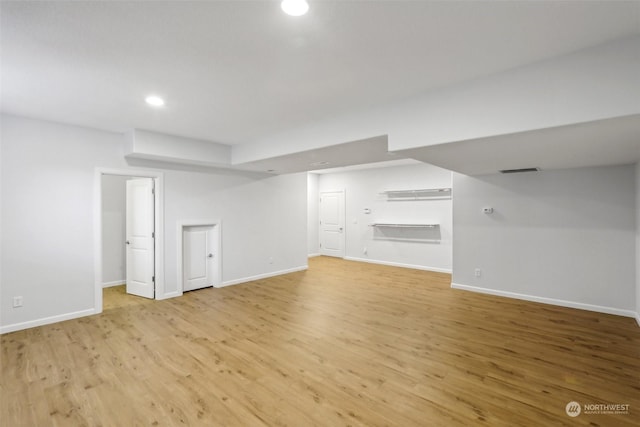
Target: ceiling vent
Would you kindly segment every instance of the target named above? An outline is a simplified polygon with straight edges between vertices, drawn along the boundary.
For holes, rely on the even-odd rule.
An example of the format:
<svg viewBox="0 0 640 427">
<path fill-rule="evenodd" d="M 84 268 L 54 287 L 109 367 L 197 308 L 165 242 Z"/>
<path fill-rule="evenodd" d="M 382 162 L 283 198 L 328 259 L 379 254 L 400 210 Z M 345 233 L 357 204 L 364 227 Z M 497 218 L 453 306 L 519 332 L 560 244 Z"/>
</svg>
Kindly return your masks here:
<svg viewBox="0 0 640 427">
<path fill-rule="evenodd" d="M 316 167 L 320 166 L 324 166 L 329 165 L 329 162 L 327 161 L 318 161 L 316 162 L 310 163 L 309 166 Z"/>
<path fill-rule="evenodd" d="M 510 169 L 502 170 L 498 171 L 503 174 L 523 173 L 528 172 L 536 172 L 540 171 L 540 168 L 536 167 L 531 167 L 533 168 Z"/>
</svg>

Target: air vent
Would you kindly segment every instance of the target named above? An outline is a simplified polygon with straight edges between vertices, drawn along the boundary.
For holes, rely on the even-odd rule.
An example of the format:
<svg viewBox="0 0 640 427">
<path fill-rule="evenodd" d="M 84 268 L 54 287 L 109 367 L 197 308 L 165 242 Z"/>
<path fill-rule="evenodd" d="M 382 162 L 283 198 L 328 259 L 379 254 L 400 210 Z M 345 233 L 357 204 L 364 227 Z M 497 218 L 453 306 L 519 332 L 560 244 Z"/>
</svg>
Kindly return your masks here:
<svg viewBox="0 0 640 427">
<path fill-rule="evenodd" d="M 505 174 L 521 173 L 530 172 L 536 172 L 541 170 L 537 167 L 534 167 L 530 168 L 512 169 L 500 170 L 500 173 Z"/>
<path fill-rule="evenodd" d="M 309 166 L 317 167 L 318 166 L 324 166 L 329 165 L 329 162 L 327 161 L 317 161 L 319 162 L 310 163 Z"/>
</svg>

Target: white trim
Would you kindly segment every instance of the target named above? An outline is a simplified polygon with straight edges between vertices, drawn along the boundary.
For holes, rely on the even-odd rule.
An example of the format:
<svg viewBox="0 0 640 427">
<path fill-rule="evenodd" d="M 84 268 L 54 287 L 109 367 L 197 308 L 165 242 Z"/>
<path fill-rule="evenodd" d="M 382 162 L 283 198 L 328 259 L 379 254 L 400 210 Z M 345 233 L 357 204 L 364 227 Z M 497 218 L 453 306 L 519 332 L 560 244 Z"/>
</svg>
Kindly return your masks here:
<svg viewBox="0 0 640 427">
<path fill-rule="evenodd" d="M 126 279 L 122 279 L 120 280 L 113 281 L 109 282 L 106 282 L 102 283 L 102 287 L 105 288 L 117 286 L 122 285 L 126 283 Z"/>
<path fill-rule="evenodd" d="M 224 287 L 253 281 L 273 277 L 278 276 L 295 272 L 307 270 L 309 265 L 300 266 L 288 269 L 247 277 L 223 282 L 219 287 Z"/>
<path fill-rule="evenodd" d="M 407 264 L 403 263 L 391 262 L 369 259 L 354 257 L 346 257 L 343 259 L 350 261 L 362 262 L 383 265 L 405 268 L 436 272 L 442 273 L 446 273 L 451 274 L 452 270 L 450 269 L 428 266 Z"/>
<path fill-rule="evenodd" d="M 638 317 L 634 311 L 610 307 L 589 304 L 558 299 L 528 295 L 511 292 L 459 284 L 451 282 L 451 288 L 480 293 L 535 302 L 590 311 L 598 312 L 628 317 Z"/>
<path fill-rule="evenodd" d="M 317 256 L 322 256 L 322 254 L 318 253 L 310 253 L 312 254 L 308 254 L 308 258 L 319 257 Z"/>
<path fill-rule="evenodd" d="M 169 294 L 165 294 L 163 299 L 180 296 L 183 295 L 184 286 L 183 279 L 183 232 L 185 227 L 198 226 L 209 226 L 213 227 L 213 232 L 218 235 L 216 239 L 217 243 L 216 253 L 217 267 L 217 273 L 213 280 L 214 287 L 220 287 L 222 282 L 222 221 L 219 219 L 203 219 L 177 220 L 177 233 L 176 237 L 177 249 L 177 290 Z"/>
<path fill-rule="evenodd" d="M 93 213 L 94 219 L 93 224 L 94 230 L 94 305 L 93 314 L 98 314 L 102 312 L 103 305 L 102 284 L 102 175 L 109 175 L 153 178 L 155 182 L 155 278 L 155 299 L 165 299 L 164 261 L 164 172 L 127 169 L 114 169 L 97 167 L 94 172 L 94 209 Z"/>
<path fill-rule="evenodd" d="M 93 309 L 89 309 L 63 314 L 32 320 L 24 322 L 7 325 L 0 327 L 0 334 L 12 332 L 26 329 L 55 323 L 91 315 L 98 313 Z"/>
<path fill-rule="evenodd" d="M 639 327 L 640 325 L 640 312 L 639 312 L 635 314 L 635 318 L 638 325 Z"/>
</svg>

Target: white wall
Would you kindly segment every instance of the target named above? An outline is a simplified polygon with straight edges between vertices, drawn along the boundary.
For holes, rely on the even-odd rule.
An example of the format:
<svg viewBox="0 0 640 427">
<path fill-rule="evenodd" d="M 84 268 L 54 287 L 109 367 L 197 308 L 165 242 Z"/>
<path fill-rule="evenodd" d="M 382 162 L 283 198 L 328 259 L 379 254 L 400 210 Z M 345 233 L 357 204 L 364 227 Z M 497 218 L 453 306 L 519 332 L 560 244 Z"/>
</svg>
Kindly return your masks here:
<svg viewBox="0 0 640 427">
<path fill-rule="evenodd" d="M 625 315 L 633 315 L 635 295 L 635 182 L 633 166 L 615 166 L 546 171 L 535 173 L 470 177 L 454 173 L 454 191 L 453 212 L 454 224 L 453 283 L 467 289 Z M 494 207 L 494 214 L 488 215 L 481 211 L 484 206 Z M 474 268 L 481 268 L 481 277 L 474 277 Z"/>
<path fill-rule="evenodd" d="M 307 251 L 309 256 L 314 256 L 319 254 L 319 195 L 318 191 L 319 179 L 319 175 L 308 172 L 307 177 L 307 244 L 308 248 Z"/>
<path fill-rule="evenodd" d="M 2 247 L 2 315 L 0 323 L 3 329 L 9 326 L 42 319 L 89 314 L 94 309 L 93 207 L 94 166 L 100 165 L 125 167 L 122 151 L 122 137 L 116 134 L 40 121 L 3 116 L 1 126 L 3 188 L 2 225 L 3 230 Z M 23 296 L 24 307 L 12 308 L 13 296 Z"/>
<path fill-rule="evenodd" d="M 451 172 L 437 167 L 425 164 L 361 170 L 339 173 L 321 174 L 319 180 L 319 192 L 346 189 L 346 221 L 345 225 L 346 239 L 345 258 L 447 272 L 451 272 L 452 226 L 451 199 L 412 201 L 388 201 L 380 193 L 386 190 L 394 190 L 451 187 Z M 416 242 L 375 238 L 373 228 L 367 225 L 374 222 L 425 223 L 439 223 L 440 243 Z M 364 207 L 371 210 L 370 214 L 363 213 Z"/>
<path fill-rule="evenodd" d="M 1 129 L 2 211 L 1 273 L 2 291 L 0 302 L 0 333 L 93 313 L 94 309 L 94 180 L 96 167 L 132 170 L 124 160 L 125 139 L 122 135 L 53 123 L 2 115 Z M 179 219 L 218 218 L 222 220 L 223 258 L 223 280 L 226 284 L 242 281 L 248 278 L 306 267 L 307 178 L 305 174 L 263 178 L 256 175 L 238 174 L 227 171 L 206 173 L 164 169 L 165 195 L 165 292 L 177 289 L 176 223 Z M 12 296 L 24 296 L 24 307 L 12 309 Z"/>
<path fill-rule="evenodd" d="M 307 181 L 306 174 L 274 176 L 258 179 L 249 175 L 178 171 L 167 171 L 165 175 L 165 219 L 166 277 L 165 292 L 177 291 L 177 273 L 176 248 L 178 236 L 176 227 L 179 220 L 187 220 L 203 218 L 213 218 L 222 220 L 222 280 L 224 285 L 242 282 L 249 278 L 306 267 L 307 263 L 307 198 L 306 194 Z"/>
<path fill-rule="evenodd" d="M 5 309 L 4 305 L 1 302 L 7 299 L 4 295 L 3 290 L 3 261 L 2 250 L 4 246 L 1 242 L 4 242 L 3 225 L 3 200 L 4 176 L 5 172 L 3 166 L 3 146 L 2 141 L 4 137 L 4 133 L 2 125 L 3 116 L 0 114 L 0 318 L 1 320 Z"/>
<path fill-rule="evenodd" d="M 126 281 L 126 253 L 125 249 L 126 231 L 126 183 L 128 176 L 104 175 L 102 179 L 102 281 L 104 287 L 122 284 Z"/>
<path fill-rule="evenodd" d="M 640 326 L 640 163 L 635 164 L 636 178 L 636 246 L 636 293 L 636 320 Z"/>
</svg>

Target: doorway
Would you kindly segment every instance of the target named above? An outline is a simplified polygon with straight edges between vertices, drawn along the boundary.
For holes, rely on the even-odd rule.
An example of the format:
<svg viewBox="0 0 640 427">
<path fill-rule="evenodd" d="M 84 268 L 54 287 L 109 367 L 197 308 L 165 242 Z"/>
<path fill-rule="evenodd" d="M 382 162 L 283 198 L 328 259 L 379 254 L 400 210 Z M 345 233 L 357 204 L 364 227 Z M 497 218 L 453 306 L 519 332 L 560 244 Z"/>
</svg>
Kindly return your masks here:
<svg viewBox="0 0 640 427">
<path fill-rule="evenodd" d="M 320 254 L 323 255 L 344 258 L 345 252 L 345 193 L 343 189 L 338 191 L 329 191 L 320 193 L 320 234 L 319 238 L 320 242 Z"/>
<path fill-rule="evenodd" d="M 127 283 L 126 292 L 153 299 L 162 299 L 171 297 L 164 292 L 163 226 L 163 213 L 160 208 L 163 204 L 163 174 L 159 172 L 108 169 L 96 168 L 94 180 L 94 255 L 95 291 L 94 306 L 96 314 L 103 311 L 103 288 L 115 283 L 104 284 L 104 276 L 105 268 L 110 268 L 103 255 L 114 248 L 108 242 L 115 240 L 110 236 L 104 235 L 105 231 L 103 226 L 107 227 L 113 219 L 103 211 L 104 196 L 103 191 L 103 180 L 117 177 L 122 184 L 120 188 L 124 199 L 122 203 L 126 206 L 126 213 L 120 215 L 120 223 L 126 222 L 128 231 L 122 235 L 116 258 L 122 256 L 122 261 L 116 261 L 121 266 L 118 278 Z"/>
</svg>

